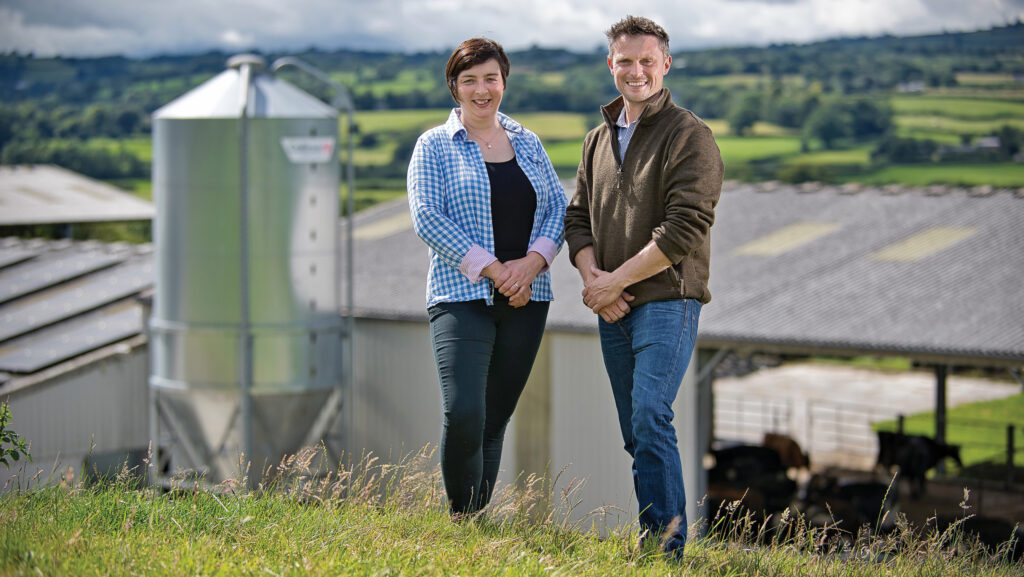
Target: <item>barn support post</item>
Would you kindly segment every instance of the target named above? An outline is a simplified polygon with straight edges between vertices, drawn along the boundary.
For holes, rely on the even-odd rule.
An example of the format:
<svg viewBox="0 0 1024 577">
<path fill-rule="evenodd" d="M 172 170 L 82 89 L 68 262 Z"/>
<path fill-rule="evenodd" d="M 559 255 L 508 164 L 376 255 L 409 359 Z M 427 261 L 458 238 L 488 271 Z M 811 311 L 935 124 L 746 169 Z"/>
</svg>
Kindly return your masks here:
<svg viewBox="0 0 1024 577">
<path fill-rule="evenodd" d="M 1024 375 L 1022 375 L 1022 369 L 1019 367 L 1015 367 L 1008 369 L 1009 374 L 1021 385 L 1022 392 L 1024 392 Z"/>
<path fill-rule="evenodd" d="M 729 353 L 729 349 L 703 349 L 695 347 L 690 367 L 686 373 L 680 395 L 684 400 L 683 408 L 685 414 L 677 414 L 677 418 L 690 419 L 682 421 L 690 434 L 679 439 L 684 472 L 684 481 L 686 489 L 688 522 L 696 529 L 698 536 L 704 536 L 708 516 L 706 495 L 708 486 L 707 479 L 707 472 L 703 465 L 704 456 L 709 452 L 713 436 L 713 390 L 714 370 Z M 693 378 L 692 387 L 686 386 L 689 380 Z"/>
<path fill-rule="evenodd" d="M 935 441 L 939 443 L 946 443 L 947 416 L 947 383 L 948 365 L 939 365 L 935 367 L 936 383 L 935 414 Z M 944 461 L 940 461 L 936 467 L 936 472 L 941 476 L 945 475 L 945 465 Z"/>
<path fill-rule="evenodd" d="M 1015 456 L 1015 427 L 1012 423 L 1007 426 L 1007 485 L 1012 486 L 1015 481 L 1015 466 L 1014 462 Z"/>
</svg>

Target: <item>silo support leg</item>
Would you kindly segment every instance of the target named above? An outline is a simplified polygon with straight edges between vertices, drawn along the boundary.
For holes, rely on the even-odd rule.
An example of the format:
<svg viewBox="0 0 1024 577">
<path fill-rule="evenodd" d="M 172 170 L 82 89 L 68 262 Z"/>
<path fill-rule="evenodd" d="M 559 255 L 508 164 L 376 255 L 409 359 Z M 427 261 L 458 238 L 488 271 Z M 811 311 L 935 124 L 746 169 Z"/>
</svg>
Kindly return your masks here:
<svg viewBox="0 0 1024 577">
<path fill-rule="evenodd" d="M 214 454 L 218 455 L 222 455 L 224 452 L 234 426 L 240 412 L 240 403 L 235 405 L 229 418 L 229 422 L 225 428 L 222 437 L 216 447 Z"/>
<path fill-rule="evenodd" d="M 208 455 L 203 455 L 205 452 L 194 446 L 186 434 L 184 433 L 185 429 L 175 417 L 172 411 L 168 410 L 158 398 L 157 400 L 157 413 L 162 422 L 166 424 L 172 435 L 183 448 L 192 466 L 195 470 L 200 471 L 206 468 L 208 473 L 213 473 L 212 469 L 214 468 L 213 462 Z"/>
<path fill-rule="evenodd" d="M 326 433 L 334 423 L 339 414 L 342 401 L 342 396 L 341 389 L 335 388 L 325 402 L 323 406 L 310 428 L 303 442 L 303 446 L 313 446 L 321 443 L 324 438 Z"/>
</svg>

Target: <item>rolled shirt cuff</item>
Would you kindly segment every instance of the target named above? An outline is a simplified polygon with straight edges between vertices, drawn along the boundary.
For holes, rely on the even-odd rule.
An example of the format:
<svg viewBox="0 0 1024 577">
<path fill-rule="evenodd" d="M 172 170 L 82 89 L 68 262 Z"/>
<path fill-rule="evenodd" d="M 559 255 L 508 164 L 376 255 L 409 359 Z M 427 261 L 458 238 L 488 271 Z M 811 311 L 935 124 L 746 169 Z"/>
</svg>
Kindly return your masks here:
<svg viewBox="0 0 1024 577">
<path fill-rule="evenodd" d="M 465 275 L 471 283 L 477 283 L 482 279 L 481 271 L 492 263 L 498 260 L 495 256 L 491 254 L 479 245 L 473 245 L 463 258 L 460 264 L 460 272 Z"/>
<path fill-rule="evenodd" d="M 544 237 L 538 237 L 528 250 L 528 252 L 535 252 L 539 254 L 544 258 L 546 265 L 538 274 L 540 274 L 547 271 L 552 263 L 558 252 L 558 246 L 551 239 Z"/>
</svg>

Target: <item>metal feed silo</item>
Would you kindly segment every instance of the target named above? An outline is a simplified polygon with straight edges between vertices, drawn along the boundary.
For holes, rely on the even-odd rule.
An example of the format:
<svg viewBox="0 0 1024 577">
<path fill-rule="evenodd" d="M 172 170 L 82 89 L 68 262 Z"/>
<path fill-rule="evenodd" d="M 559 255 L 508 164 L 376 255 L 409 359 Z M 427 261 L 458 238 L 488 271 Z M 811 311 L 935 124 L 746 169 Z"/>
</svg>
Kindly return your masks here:
<svg viewBox="0 0 1024 577">
<path fill-rule="evenodd" d="M 157 475 L 191 469 L 213 483 L 242 475 L 240 460 L 251 460 L 250 480 L 259 480 L 260 471 L 303 446 L 319 442 L 340 409 L 344 329 L 338 303 L 338 229 L 339 210 L 338 111 L 266 71 L 264 59 L 245 54 L 230 59 L 224 72 L 156 111 L 153 116 L 153 194 L 157 208 L 154 230 L 157 275 L 150 327 L 152 359 L 150 382 L 151 434 L 157 454 Z"/>
</svg>

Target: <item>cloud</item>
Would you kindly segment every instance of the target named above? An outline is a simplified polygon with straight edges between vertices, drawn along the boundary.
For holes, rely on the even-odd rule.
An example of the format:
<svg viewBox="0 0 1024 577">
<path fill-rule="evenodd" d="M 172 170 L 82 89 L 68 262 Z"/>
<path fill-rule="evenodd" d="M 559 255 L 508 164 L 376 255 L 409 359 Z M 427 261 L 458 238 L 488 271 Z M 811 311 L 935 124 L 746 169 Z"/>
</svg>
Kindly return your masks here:
<svg viewBox="0 0 1024 577">
<path fill-rule="evenodd" d="M 154 0 L 95 0 L 71 3 L 64 0 L 0 0 L 0 50 L 42 55 L 92 56 L 123 53 L 132 56 L 218 50 L 294 51 L 314 46 L 325 49 L 348 48 L 395 51 L 446 50 L 468 37 L 486 35 L 513 49 L 536 45 L 588 51 L 604 45 L 603 31 L 628 12 L 618 0 L 375 0 L 247 0 L 177 0 L 173 3 Z M 735 45 L 761 45 L 773 42 L 805 42 L 836 36 L 921 33 L 984 28 L 1024 17 L 1024 0 L 694 0 L 686 3 L 662 3 L 644 13 L 668 29 L 674 49 Z"/>
</svg>

